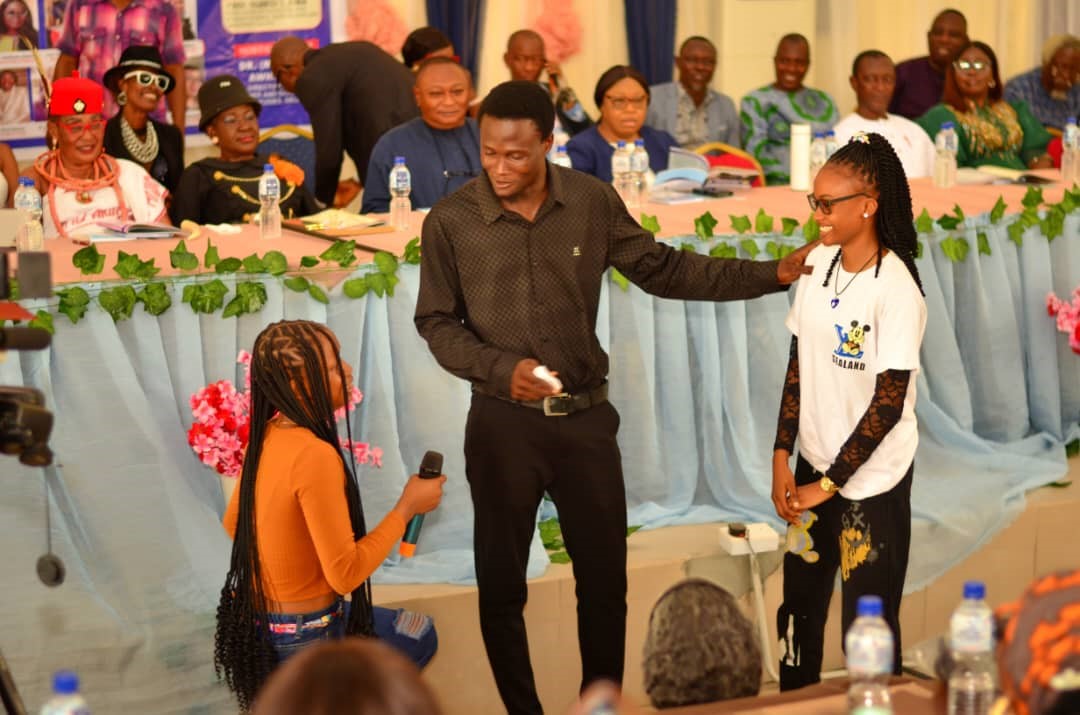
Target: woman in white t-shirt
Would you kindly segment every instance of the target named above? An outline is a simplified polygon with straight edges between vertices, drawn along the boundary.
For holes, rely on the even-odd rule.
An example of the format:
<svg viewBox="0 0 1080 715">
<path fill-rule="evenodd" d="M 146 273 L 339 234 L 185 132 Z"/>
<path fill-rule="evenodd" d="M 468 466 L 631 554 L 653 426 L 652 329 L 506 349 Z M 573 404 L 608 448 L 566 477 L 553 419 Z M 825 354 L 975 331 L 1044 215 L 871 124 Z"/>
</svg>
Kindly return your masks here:
<svg viewBox="0 0 1080 715">
<path fill-rule="evenodd" d="M 823 242 L 807 257 L 814 274 L 800 281 L 786 323 L 793 336 L 774 449 L 772 498 L 778 514 L 790 523 L 784 565 L 784 601 L 778 612 L 778 628 L 787 645 L 781 656 L 780 685 L 784 691 L 820 681 L 825 622 L 838 568 L 842 578 L 842 628 L 845 633 L 855 617 L 855 604 L 859 596 L 873 594 L 884 599 L 884 616 L 894 633 L 893 673 L 900 673 L 900 635 L 898 617 L 910 545 L 910 495 L 916 446 L 915 385 L 927 313 L 914 257 L 917 243 L 910 194 L 902 165 L 889 143 L 879 134 L 858 134 L 830 158 L 817 177 L 809 199 Z M 794 475 L 789 463 L 797 435 L 801 445 Z"/>
</svg>

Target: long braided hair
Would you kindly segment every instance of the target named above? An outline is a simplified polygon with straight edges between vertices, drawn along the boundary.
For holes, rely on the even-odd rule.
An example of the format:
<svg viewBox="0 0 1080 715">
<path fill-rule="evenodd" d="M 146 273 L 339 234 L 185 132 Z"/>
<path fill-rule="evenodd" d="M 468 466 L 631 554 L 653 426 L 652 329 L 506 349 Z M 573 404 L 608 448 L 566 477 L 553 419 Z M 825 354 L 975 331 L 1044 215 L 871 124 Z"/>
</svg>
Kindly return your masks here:
<svg viewBox="0 0 1080 715">
<path fill-rule="evenodd" d="M 330 369 L 338 370 L 343 389 L 348 389 L 336 339 L 327 327 L 310 321 L 280 321 L 265 328 L 256 339 L 251 360 L 251 398 L 249 443 L 241 475 L 238 517 L 229 570 L 220 596 L 215 637 L 214 669 L 236 695 L 242 710 L 248 710 L 258 690 L 278 662 L 269 636 L 267 600 L 264 590 L 256 533 L 256 479 L 269 422 L 276 412 L 335 448 L 342 460 L 346 475 L 344 492 L 355 540 L 365 536 L 366 529 L 354 463 L 345 460 L 339 442 L 328 378 Z M 366 580 L 354 589 L 346 632 L 351 635 L 374 635 L 370 583 Z"/>
<path fill-rule="evenodd" d="M 878 209 L 875 216 L 875 228 L 878 244 L 874 276 L 878 277 L 884 247 L 890 250 L 904 263 L 920 291 L 925 295 L 915 261 L 917 239 L 909 186 L 901 163 L 890 143 L 878 133 L 858 134 L 830 157 L 826 165 L 843 166 L 850 168 L 878 192 Z M 837 251 L 827 270 L 823 286 L 828 286 L 841 253 Z"/>
</svg>

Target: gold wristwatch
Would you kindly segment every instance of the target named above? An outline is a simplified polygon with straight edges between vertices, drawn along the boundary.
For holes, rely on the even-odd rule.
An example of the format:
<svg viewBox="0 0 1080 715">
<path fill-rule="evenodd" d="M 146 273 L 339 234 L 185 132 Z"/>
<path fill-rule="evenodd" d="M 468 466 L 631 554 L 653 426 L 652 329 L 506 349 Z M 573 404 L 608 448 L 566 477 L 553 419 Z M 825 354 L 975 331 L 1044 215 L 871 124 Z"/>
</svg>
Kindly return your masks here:
<svg viewBox="0 0 1080 715">
<path fill-rule="evenodd" d="M 827 476 L 822 476 L 819 482 L 820 488 L 825 492 L 831 494 L 839 491 L 839 487 Z"/>
</svg>

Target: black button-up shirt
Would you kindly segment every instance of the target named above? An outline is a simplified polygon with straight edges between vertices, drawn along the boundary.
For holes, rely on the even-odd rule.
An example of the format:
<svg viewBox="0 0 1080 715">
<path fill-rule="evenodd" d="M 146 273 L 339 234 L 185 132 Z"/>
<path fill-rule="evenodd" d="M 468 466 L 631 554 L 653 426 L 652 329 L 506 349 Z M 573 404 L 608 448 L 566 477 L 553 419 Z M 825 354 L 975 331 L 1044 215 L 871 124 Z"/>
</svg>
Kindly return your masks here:
<svg viewBox="0 0 1080 715">
<path fill-rule="evenodd" d="M 599 386 L 606 377 L 609 361 L 594 332 L 604 271 L 611 265 L 649 293 L 668 298 L 716 300 L 748 299 L 778 290 L 777 263 L 722 259 L 679 250 L 657 241 L 633 219 L 612 187 L 583 172 L 547 164 L 548 194 L 532 222 L 502 207 L 485 173 L 438 203 L 425 219 L 422 231 L 422 263 L 415 324 L 439 363 L 451 373 L 472 382 L 477 391 L 508 398 L 511 375 L 518 361 L 532 357 L 559 374 L 566 391 L 573 393 Z"/>
</svg>

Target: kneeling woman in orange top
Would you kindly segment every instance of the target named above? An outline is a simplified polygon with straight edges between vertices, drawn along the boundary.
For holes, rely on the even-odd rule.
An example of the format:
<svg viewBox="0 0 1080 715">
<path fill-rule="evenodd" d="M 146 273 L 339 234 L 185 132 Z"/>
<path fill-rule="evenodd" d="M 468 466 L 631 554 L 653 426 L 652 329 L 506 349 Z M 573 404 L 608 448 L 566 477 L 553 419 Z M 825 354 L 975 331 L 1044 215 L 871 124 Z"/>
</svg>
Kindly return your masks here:
<svg viewBox="0 0 1080 715">
<path fill-rule="evenodd" d="M 357 481 L 340 448 L 334 412 L 345 405 L 352 381 L 351 367 L 340 358 L 338 340 L 327 327 L 309 321 L 285 321 L 269 325 L 256 339 L 251 362 L 251 435 L 241 478 L 226 510 L 223 524 L 234 540 L 230 568 L 219 602 L 215 640 L 215 665 L 246 710 L 259 687 L 278 663 L 311 642 L 353 635 L 375 636 L 397 647 L 421 667 L 433 656 L 438 642 L 429 616 L 372 607 L 369 578 L 388 555 L 413 516 L 433 510 L 441 500 L 444 478 L 424 480 L 412 475 L 396 505 L 370 533 L 366 530 Z M 351 592 L 351 604 L 341 597 Z"/>
</svg>

